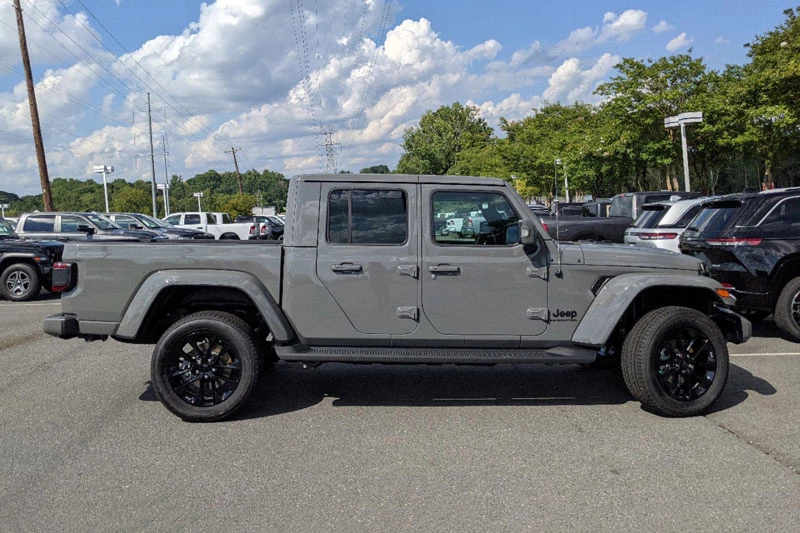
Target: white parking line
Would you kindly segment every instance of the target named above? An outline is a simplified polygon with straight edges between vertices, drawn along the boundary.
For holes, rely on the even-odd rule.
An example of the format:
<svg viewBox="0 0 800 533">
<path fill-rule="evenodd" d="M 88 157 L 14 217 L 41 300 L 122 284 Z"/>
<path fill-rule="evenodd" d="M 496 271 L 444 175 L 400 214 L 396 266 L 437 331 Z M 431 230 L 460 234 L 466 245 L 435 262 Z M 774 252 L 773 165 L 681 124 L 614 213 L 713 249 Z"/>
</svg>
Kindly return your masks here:
<svg viewBox="0 0 800 533">
<path fill-rule="evenodd" d="M 778 352 L 776 353 L 748 353 L 738 354 L 730 353 L 728 357 L 759 357 L 782 356 L 800 356 L 800 352 Z"/>
<path fill-rule="evenodd" d="M 34 303 L 26 302 L 18 302 L 14 303 L 12 302 L 4 303 L 0 303 L 0 307 L 31 306 L 47 306 L 60 305 L 60 301 L 55 301 L 51 302 L 32 302 Z"/>
</svg>

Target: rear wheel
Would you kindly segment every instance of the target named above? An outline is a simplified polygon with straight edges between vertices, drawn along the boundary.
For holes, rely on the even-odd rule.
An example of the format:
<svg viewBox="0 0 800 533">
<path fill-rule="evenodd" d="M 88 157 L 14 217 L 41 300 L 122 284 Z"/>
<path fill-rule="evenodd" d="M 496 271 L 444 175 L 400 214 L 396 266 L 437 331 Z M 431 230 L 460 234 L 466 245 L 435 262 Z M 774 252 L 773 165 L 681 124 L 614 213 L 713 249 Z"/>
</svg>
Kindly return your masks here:
<svg viewBox="0 0 800 533">
<path fill-rule="evenodd" d="M 796 341 L 800 342 L 800 276 L 790 281 L 781 292 L 776 305 L 774 313 L 774 319 L 779 328 L 785 333 L 790 336 Z"/>
<path fill-rule="evenodd" d="M 622 366 L 623 376 L 630 391 L 648 410 L 664 416 L 692 416 L 700 414 L 707 410 L 721 394 L 726 382 L 729 370 L 727 345 L 722 333 L 713 321 L 697 310 L 681 307 L 666 307 L 652 311 L 643 317 L 633 328 L 623 344 L 622 355 Z"/>
<path fill-rule="evenodd" d="M 0 277 L 0 290 L 5 298 L 14 301 L 26 301 L 35 298 L 38 294 L 41 287 L 41 283 L 36 268 L 26 263 L 18 263 L 10 266 L 4 271 Z"/>
<path fill-rule="evenodd" d="M 174 324 L 163 334 L 154 351 L 151 366 L 151 378 L 155 392 L 166 408 L 186 421 L 218 421 L 230 416 L 245 403 L 256 384 L 262 361 L 252 329 L 241 319 L 228 313 L 215 311 L 203 311 L 185 317 Z"/>
</svg>

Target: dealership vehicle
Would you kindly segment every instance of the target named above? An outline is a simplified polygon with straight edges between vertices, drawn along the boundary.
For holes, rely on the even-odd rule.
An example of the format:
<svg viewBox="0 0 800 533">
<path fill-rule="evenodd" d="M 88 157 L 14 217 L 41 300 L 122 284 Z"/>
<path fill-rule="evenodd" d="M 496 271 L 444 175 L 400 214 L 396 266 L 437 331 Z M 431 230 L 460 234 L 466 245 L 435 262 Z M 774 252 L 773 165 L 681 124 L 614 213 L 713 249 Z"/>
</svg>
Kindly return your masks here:
<svg viewBox="0 0 800 533">
<path fill-rule="evenodd" d="M 702 209 L 702 203 L 710 198 L 707 197 L 653 203 L 642 206 L 642 210 L 632 226 L 625 231 L 624 243 L 665 249 L 680 254 L 679 243 L 679 238 L 689 224 Z"/>
<path fill-rule="evenodd" d="M 86 212 L 44 212 L 42 213 L 25 213 L 20 216 L 16 230 L 20 237 L 27 239 L 49 239 L 61 241 L 114 241 L 123 242 L 128 241 L 155 242 L 168 239 L 165 235 L 153 231 L 128 229 L 123 228 L 98 213 Z"/>
<path fill-rule="evenodd" d="M 186 420 L 207 421 L 228 417 L 250 398 L 262 366 L 273 359 L 312 368 L 324 362 L 458 364 L 536 363 L 591 364 L 599 358 L 620 357 L 623 376 L 630 391 L 648 410 L 668 416 L 689 416 L 705 412 L 722 393 L 728 374 L 727 342 L 742 342 L 750 337 L 750 322 L 728 309 L 736 302 L 722 285 L 705 275 L 701 262 L 688 256 L 634 247 L 556 243 L 543 229 L 511 185 L 499 179 L 447 176 L 337 174 L 293 177 L 288 192 L 289 215 L 283 244 L 171 242 L 155 246 L 139 245 L 68 244 L 54 274 L 53 289 L 64 290 L 61 313 L 46 318 L 44 331 L 59 338 L 106 339 L 156 345 L 151 362 L 151 384 L 167 409 Z M 435 214 L 461 210 L 480 213 L 487 221 L 472 238 L 436 233 Z"/>
<path fill-rule="evenodd" d="M 270 217 L 263 215 L 238 215 L 233 221 L 237 223 L 244 222 L 249 222 L 258 224 L 259 230 L 259 235 L 251 238 L 282 239 L 284 232 L 284 223 L 275 217 Z"/>
<path fill-rule="evenodd" d="M 623 243 L 626 231 L 640 214 L 643 205 L 654 202 L 673 200 L 684 198 L 700 197 L 700 193 L 688 192 L 653 191 L 625 193 L 614 196 L 607 204 L 587 205 L 580 214 L 582 216 L 548 217 L 541 217 L 541 221 L 551 236 L 563 242 L 578 241 L 605 241 L 615 243 Z M 599 217 L 595 215 L 602 212 L 607 213 L 606 217 Z"/>
<path fill-rule="evenodd" d="M 753 320 L 759 320 L 774 312 L 775 322 L 785 334 L 800 342 L 800 187 L 726 196 L 703 204 L 704 208 L 691 223 L 679 240 L 682 252 L 703 260 L 707 265 L 711 276 L 726 285 L 737 298 L 736 306 L 739 311 Z"/>
<path fill-rule="evenodd" d="M 135 229 L 145 229 L 163 234 L 170 239 L 180 240 L 203 239 L 214 239 L 214 235 L 200 230 L 176 227 L 168 224 L 162 220 L 140 213 L 124 213 L 113 212 L 104 214 L 105 216 L 119 225 L 124 228 Z"/>
<path fill-rule="evenodd" d="M 35 298 L 43 287 L 49 288 L 51 283 L 52 265 L 61 259 L 64 243 L 52 241 L 30 241 L 21 239 L 14 231 L 9 223 L 4 219 L 0 219 L 0 295 L 9 300 L 16 301 L 26 301 Z"/>
<path fill-rule="evenodd" d="M 227 213 L 215 212 L 184 212 L 180 213 L 173 213 L 163 219 L 168 224 L 173 226 L 204 231 L 213 234 L 215 239 L 224 240 L 248 240 L 261 238 L 258 225 L 253 222 L 233 222 Z"/>
</svg>

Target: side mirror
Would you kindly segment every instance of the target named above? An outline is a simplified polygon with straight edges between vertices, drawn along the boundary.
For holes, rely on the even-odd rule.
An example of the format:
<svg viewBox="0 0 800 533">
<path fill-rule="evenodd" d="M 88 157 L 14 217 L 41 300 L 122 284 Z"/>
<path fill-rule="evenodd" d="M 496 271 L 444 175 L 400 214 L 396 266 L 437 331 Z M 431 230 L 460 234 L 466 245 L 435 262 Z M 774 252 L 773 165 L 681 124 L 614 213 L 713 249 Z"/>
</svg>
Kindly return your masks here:
<svg viewBox="0 0 800 533">
<path fill-rule="evenodd" d="M 95 231 L 94 227 L 84 224 L 79 224 L 77 227 L 77 231 L 82 233 L 86 233 L 88 235 L 92 235 L 96 232 Z"/>
<path fill-rule="evenodd" d="M 527 219 L 523 219 L 518 223 L 519 229 L 519 242 L 524 245 L 532 245 L 536 243 L 536 230 L 533 221 Z"/>
</svg>

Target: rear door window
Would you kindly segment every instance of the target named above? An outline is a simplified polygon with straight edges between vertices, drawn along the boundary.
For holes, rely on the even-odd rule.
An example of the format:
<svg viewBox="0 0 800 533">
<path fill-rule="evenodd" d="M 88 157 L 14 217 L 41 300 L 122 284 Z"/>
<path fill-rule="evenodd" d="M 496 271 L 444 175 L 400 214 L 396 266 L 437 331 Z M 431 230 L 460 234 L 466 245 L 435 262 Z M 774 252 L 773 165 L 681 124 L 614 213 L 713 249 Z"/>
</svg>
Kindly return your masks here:
<svg viewBox="0 0 800 533">
<path fill-rule="evenodd" d="M 55 215 L 37 215 L 27 217 L 25 221 L 23 230 L 27 232 L 53 232 L 55 225 Z"/>
<path fill-rule="evenodd" d="M 184 223 L 185 225 L 192 224 L 199 224 L 201 223 L 199 214 L 186 214 L 184 218 Z"/>
<path fill-rule="evenodd" d="M 405 191 L 398 190 L 340 189 L 331 191 L 328 206 L 328 242 L 336 244 L 380 244 L 397 245 L 406 243 L 408 233 L 408 209 Z"/>
</svg>

